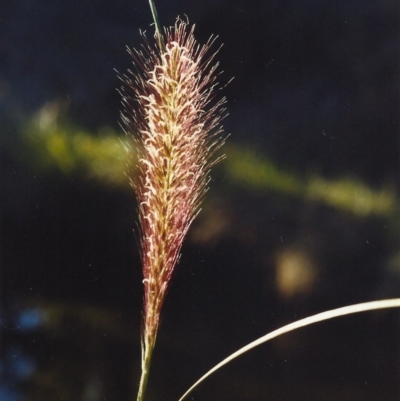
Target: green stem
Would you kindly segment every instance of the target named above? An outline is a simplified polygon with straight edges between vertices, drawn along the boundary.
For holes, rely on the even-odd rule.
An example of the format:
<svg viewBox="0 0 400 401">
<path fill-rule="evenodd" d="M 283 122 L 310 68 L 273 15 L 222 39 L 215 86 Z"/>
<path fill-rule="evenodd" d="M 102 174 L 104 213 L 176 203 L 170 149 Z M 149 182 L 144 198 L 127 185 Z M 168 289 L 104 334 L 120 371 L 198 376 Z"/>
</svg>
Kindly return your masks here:
<svg viewBox="0 0 400 401">
<path fill-rule="evenodd" d="M 150 7 L 155 26 L 156 34 L 157 41 L 161 51 L 164 52 L 165 50 L 165 44 L 163 39 L 161 26 L 158 17 L 157 11 L 154 3 L 153 0 L 149 0 Z"/>
<path fill-rule="evenodd" d="M 145 346 L 144 353 L 142 362 L 142 366 L 140 382 L 137 398 L 137 401 L 144 401 L 144 397 L 146 389 L 149 376 L 151 361 L 153 349 L 153 346 Z"/>
</svg>

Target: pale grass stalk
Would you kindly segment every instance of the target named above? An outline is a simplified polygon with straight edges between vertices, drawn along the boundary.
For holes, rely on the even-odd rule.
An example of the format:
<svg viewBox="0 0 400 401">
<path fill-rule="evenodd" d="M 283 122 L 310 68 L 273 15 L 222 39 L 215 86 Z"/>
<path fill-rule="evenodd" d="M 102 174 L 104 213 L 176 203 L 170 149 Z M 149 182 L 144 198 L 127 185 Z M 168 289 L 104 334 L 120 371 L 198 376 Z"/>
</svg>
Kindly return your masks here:
<svg viewBox="0 0 400 401">
<path fill-rule="evenodd" d="M 296 329 L 337 317 L 363 312 L 381 309 L 400 307 L 400 298 L 396 298 L 369 302 L 351 305 L 327 311 L 305 318 L 284 326 L 265 335 L 243 347 L 226 358 L 212 368 L 197 381 L 180 397 L 178 401 L 182 401 L 201 383 L 212 374 L 238 357 L 262 344 L 272 339 Z"/>
<path fill-rule="evenodd" d="M 225 99 L 214 100 L 216 81 L 216 64 L 211 64 L 215 54 L 208 55 L 210 47 L 214 41 L 213 37 L 201 47 L 194 38 L 194 25 L 190 29 L 187 22 L 177 18 L 175 26 L 165 29 L 163 35 L 156 29 L 156 44 L 151 45 L 144 35 L 145 45 L 139 50 L 128 50 L 134 60 L 136 71 L 120 76 L 124 84 L 121 90 L 124 108 L 122 116 L 127 132 L 135 138 L 138 155 L 137 175 L 131 181 L 137 197 L 139 211 L 140 243 L 144 290 L 144 304 L 142 338 L 142 373 L 137 401 L 143 400 L 159 324 L 161 309 L 164 302 L 171 276 L 178 261 L 183 240 L 193 220 L 198 213 L 201 200 L 208 186 L 210 167 L 216 162 L 209 159 L 223 142 L 221 135 L 222 129 L 220 122 L 225 112 L 223 106 Z"/>
</svg>

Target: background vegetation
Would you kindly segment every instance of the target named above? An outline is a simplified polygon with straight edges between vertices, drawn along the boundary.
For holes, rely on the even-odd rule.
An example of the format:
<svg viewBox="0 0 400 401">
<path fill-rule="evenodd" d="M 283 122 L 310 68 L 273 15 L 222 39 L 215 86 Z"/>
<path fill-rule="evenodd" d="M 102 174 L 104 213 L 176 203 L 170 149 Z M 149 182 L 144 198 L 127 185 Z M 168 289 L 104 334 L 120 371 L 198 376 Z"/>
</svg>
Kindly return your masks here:
<svg viewBox="0 0 400 401">
<path fill-rule="evenodd" d="M 176 0 L 157 4 L 162 24 L 172 25 L 177 15 L 187 15 L 196 26 L 197 38 L 204 42 L 212 33 L 220 35 L 221 83 L 234 79 L 225 89 L 230 115 L 225 122 L 226 132 L 232 133 L 225 148 L 227 159 L 216 168 L 203 210 L 190 232 L 165 307 L 149 385 L 148 400 L 176 400 L 206 369 L 247 342 L 283 324 L 329 308 L 381 298 L 400 296 L 398 141 L 399 119 L 398 4 L 393 0 L 310 1 Z M 120 85 L 113 69 L 124 71 L 131 65 L 125 46 L 140 47 L 139 28 L 153 33 L 147 1 L 81 1 L 5 0 L 0 7 L 0 147 L 1 212 L 0 277 L 1 401 L 134 400 L 140 367 L 140 311 L 142 303 L 141 275 L 135 239 L 135 201 L 124 172 L 129 141 L 118 126 L 120 100 L 115 88 Z M 386 311 L 345 318 L 289 334 L 251 353 L 215 375 L 192 396 L 197 400 L 397 400 L 399 396 L 400 352 L 398 311 Z"/>
</svg>

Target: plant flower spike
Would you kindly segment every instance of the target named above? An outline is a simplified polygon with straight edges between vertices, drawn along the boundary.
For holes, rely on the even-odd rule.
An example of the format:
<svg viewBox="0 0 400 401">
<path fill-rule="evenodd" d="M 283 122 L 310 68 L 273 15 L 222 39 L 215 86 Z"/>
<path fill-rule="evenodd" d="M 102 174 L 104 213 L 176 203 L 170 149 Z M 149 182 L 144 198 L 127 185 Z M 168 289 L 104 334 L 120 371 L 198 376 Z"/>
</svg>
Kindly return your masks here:
<svg viewBox="0 0 400 401">
<path fill-rule="evenodd" d="M 217 63 L 213 63 L 215 53 L 209 56 L 209 50 L 215 38 L 211 37 L 205 45 L 199 46 L 194 37 L 194 26 L 189 27 L 188 23 L 178 18 L 174 26 L 167 28 L 161 34 L 154 7 L 151 8 L 156 25 L 155 44 L 151 45 L 144 35 L 145 45 L 139 50 L 128 50 L 134 61 L 135 72 L 128 70 L 128 75 L 122 75 L 123 86 L 120 91 L 123 105 L 122 119 L 128 133 L 134 137 L 138 153 L 137 174 L 131 180 L 138 201 L 139 217 L 141 260 L 143 272 L 144 298 L 142 337 L 142 372 L 137 400 L 143 401 L 162 307 L 173 271 L 179 259 L 182 243 L 191 223 L 199 212 L 199 205 L 208 186 L 210 168 L 218 160 L 211 160 L 212 155 L 223 144 L 221 120 L 225 113 L 224 105 L 225 99 L 215 100 Z"/>
</svg>

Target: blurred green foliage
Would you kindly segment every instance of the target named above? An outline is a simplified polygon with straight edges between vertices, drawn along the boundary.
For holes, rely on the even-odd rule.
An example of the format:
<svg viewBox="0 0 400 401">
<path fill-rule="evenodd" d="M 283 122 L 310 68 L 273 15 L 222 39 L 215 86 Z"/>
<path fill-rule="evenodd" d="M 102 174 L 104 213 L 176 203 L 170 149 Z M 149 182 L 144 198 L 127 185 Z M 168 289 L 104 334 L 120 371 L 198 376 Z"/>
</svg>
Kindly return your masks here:
<svg viewBox="0 0 400 401">
<path fill-rule="evenodd" d="M 111 129 L 107 128 L 94 135 L 81 129 L 77 129 L 62 121 L 62 109 L 58 103 L 51 103 L 42 108 L 26 126 L 24 135 L 25 143 L 29 157 L 36 167 L 43 169 L 57 169 L 67 175 L 80 170 L 84 176 L 126 187 L 129 181 L 126 176 L 127 165 L 134 166 L 135 150 L 133 142 L 126 136 L 119 135 Z M 279 167 L 272 161 L 263 155 L 258 154 L 249 148 L 244 148 L 230 144 L 223 147 L 228 159 L 223 162 L 223 167 L 233 186 L 241 185 L 252 191 L 274 191 L 316 202 L 320 202 L 340 211 L 348 212 L 359 217 L 374 215 L 388 216 L 398 209 L 398 200 L 394 189 L 389 186 L 379 189 L 373 189 L 355 177 L 344 177 L 331 180 L 312 174 L 307 177 L 300 177 Z"/>
<path fill-rule="evenodd" d="M 346 177 L 330 180 L 314 174 L 302 178 L 284 170 L 275 165 L 271 160 L 249 149 L 243 149 L 229 144 L 225 149 L 227 154 L 226 167 L 226 172 L 234 185 L 243 185 L 254 191 L 273 191 L 299 197 L 308 200 L 322 203 L 341 211 L 347 212 L 360 217 L 372 215 L 388 216 L 396 211 L 398 207 L 398 202 L 395 191 L 390 186 L 377 190 L 370 187 L 356 178 Z"/>
<path fill-rule="evenodd" d="M 44 170 L 57 169 L 66 175 L 79 171 L 84 175 L 108 183 L 125 186 L 128 182 L 125 172 L 127 169 L 128 159 L 134 154 L 133 150 L 128 153 L 128 149 L 133 149 L 132 145 L 126 136 L 118 136 L 116 132 L 110 128 L 104 128 L 95 135 L 79 128 L 74 127 L 62 120 L 62 107 L 57 103 L 50 103 L 42 108 L 28 123 L 25 128 L 24 137 L 25 148 L 28 155 L 26 159 L 30 161 L 37 167 Z"/>
</svg>

